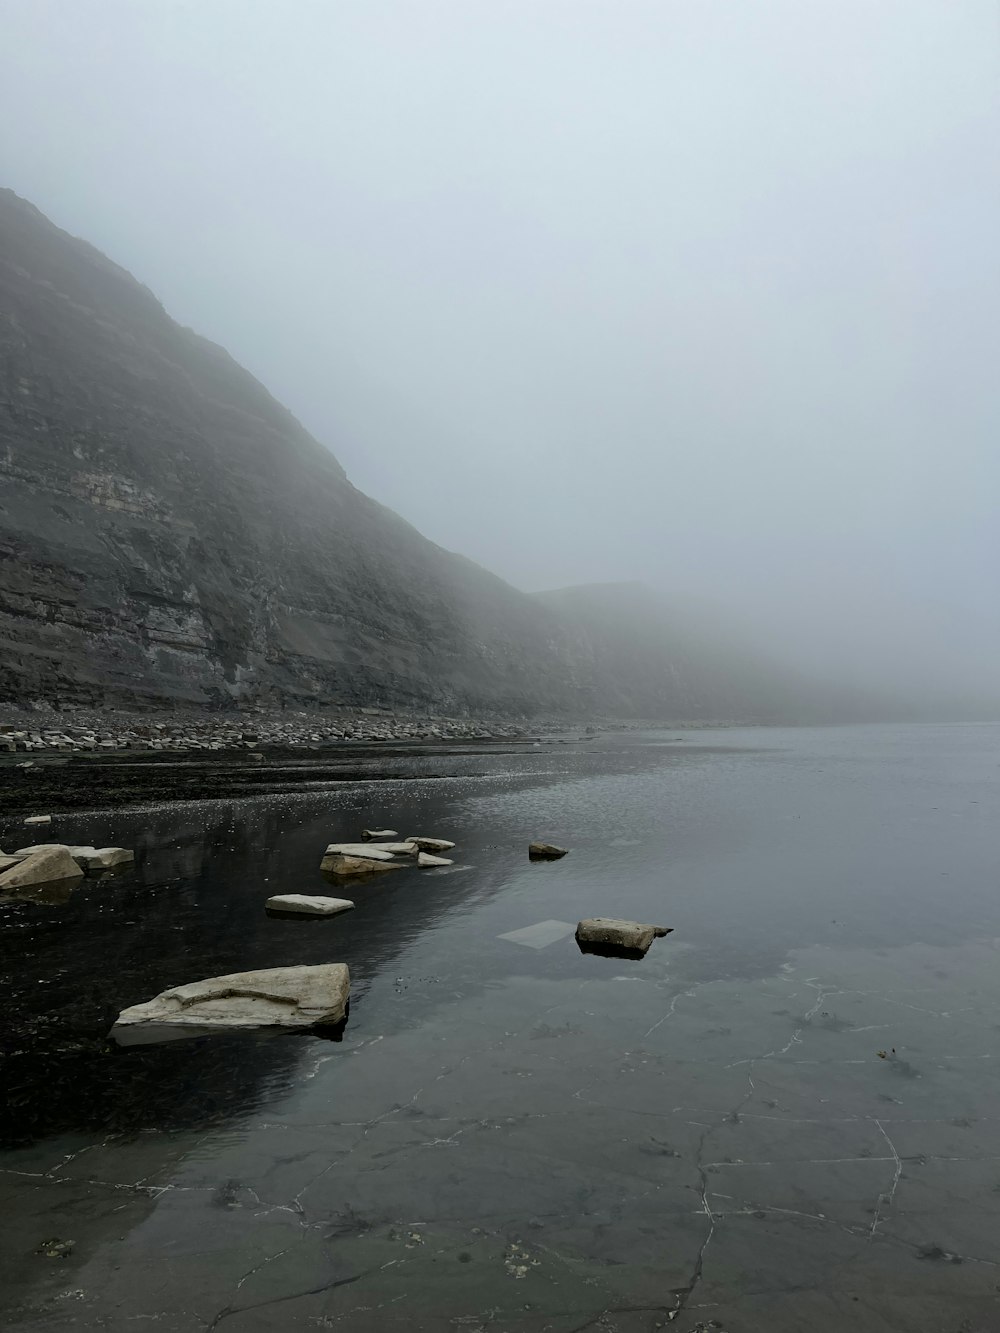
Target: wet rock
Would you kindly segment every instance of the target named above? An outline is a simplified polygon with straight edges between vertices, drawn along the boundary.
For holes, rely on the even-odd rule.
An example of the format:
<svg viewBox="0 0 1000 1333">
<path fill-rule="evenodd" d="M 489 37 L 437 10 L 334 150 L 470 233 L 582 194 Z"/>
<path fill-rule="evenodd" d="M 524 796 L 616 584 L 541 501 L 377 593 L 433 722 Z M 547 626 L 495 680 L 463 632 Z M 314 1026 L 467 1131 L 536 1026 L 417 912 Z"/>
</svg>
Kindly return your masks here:
<svg viewBox="0 0 1000 1333">
<path fill-rule="evenodd" d="M 54 847 L 35 852 L 23 858 L 0 874 L 0 893 L 48 883 L 81 878 L 83 873 L 65 847 Z"/>
<path fill-rule="evenodd" d="M 357 843 L 333 843 L 328 845 L 326 852 L 327 856 L 339 854 L 371 860 L 384 861 L 390 861 L 394 859 L 394 854 L 379 847 L 374 847 L 369 844 Z"/>
<path fill-rule="evenodd" d="M 370 830 L 366 829 L 362 831 L 362 837 L 363 841 L 394 839 L 398 838 L 398 833 L 394 830 L 387 829 L 377 830 Z"/>
<path fill-rule="evenodd" d="M 414 836 L 409 836 L 406 841 L 416 845 L 419 850 L 425 852 L 440 852 L 452 849 L 457 845 L 452 841 L 430 837 Z"/>
<path fill-rule="evenodd" d="M 0 874 L 9 869 L 15 865 L 19 864 L 22 858 L 16 856 L 0 853 Z"/>
<path fill-rule="evenodd" d="M 90 873 L 97 871 L 110 869 L 134 863 L 134 850 L 114 847 L 98 848 L 75 848 L 71 850 L 74 858 L 83 869 Z"/>
<path fill-rule="evenodd" d="M 22 821 L 25 826 L 49 824 L 52 818 L 50 815 L 39 815 L 35 816 L 28 816 Z"/>
<path fill-rule="evenodd" d="M 625 920 L 605 918 L 592 918 L 579 921 L 576 931 L 576 939 L 581 951 L 619 957 L 640 958 L 645 955 L 653 941 L 672 932 L 672 928 L 643 924 Z"/>
<path fill-rule="evenodd" d="M 355 905 L 353 901 L 325 896 L 313 896 L 297 894 L 272 895 L 266 900 L 265 907 L 269 914 L 285 916 L 299 915 L 314 916 L 332 916 L 354 909 Z"/>
<path fill-rule="evenodd" d="M 229 1030 L 250 1030 L 269 1028 L 293 1030 L 336 1026 L 346 1019 L 350 987 L 349 968 L 343 963 L 258 970 L 214 977 L 165 990 L 151 1000 L 121 1011 L 110 1034 L 121 1045 L 182 1038 Z"/>
<path fill-rule="evenodd" d="M 529 859 L 550 860 L 559 859 L 567 854 L 568 849 L 551 844 L 540 842 L 532 842 L 529 846 Z"/>
<path fill-rule="evenodd" d="M 366 848 L 388 852 L 394 856 L 401 855 L 415 856 L 419 849 L 413 841 L 398 841 L 396 842 L 374 842 L 366 844 Z M 365 855 L 369 855 L 371 850 L 366 850 Z"/>
<path fill-rule="evenodd" d="M 405 863 L 401 860 L 379 860 L 334 852 L 326 854 L 321 863 L 321 870 L 329 874 L 342 877 L 352 877 L 369 875 L 404 868 Z"/>
<path fill-rule="evenodd" d="M 417 865 L 421 868 L 426 868 L 438 866 L 447 866 L 455 864 L 452 860 L 420 851 L 417 855 Z"/>
</svg>

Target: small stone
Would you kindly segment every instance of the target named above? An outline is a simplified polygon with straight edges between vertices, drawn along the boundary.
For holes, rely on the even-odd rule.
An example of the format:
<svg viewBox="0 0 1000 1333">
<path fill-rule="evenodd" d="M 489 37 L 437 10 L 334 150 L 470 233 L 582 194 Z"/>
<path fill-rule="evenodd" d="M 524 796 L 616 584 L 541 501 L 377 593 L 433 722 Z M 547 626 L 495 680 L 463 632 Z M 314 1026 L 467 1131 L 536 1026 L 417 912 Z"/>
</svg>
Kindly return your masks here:
<svg viewBox="0 0 1000 1333">
<path fill-rule="evenodd" d="M 72 853 L 77 861 L 85 871 L 91 872 L 115 868 L 120 866 L 134 863 L 134 850 L 114 847 L 98 848 L 79 848 L 73 849 Z"/>
<path fill-rule="evenodd" d="M 331 916 L 355 909 L 354 901 L 326 896 L 313 896 L 297 894 L 272 895 L 266 900 L 265 907 L 267 911 L 283 915 Z"/>
<path fill-rule="evenodd" d="M 551 844 L 539 842 L 532 842 L 529 846 L 529 858 L 550 860 L 559 859 L 567 854 L 568 849 Z"/>
<path fill-rule="evenodd" d="M 420 851 L 417 856 L 417 865 L 421 868 L 426 868 L 438 866 L 448 866 L 454 864 L 452 860 Z"/>
<path fill-rule="evenodd" d="M 27 817 L 22 821 L 25 826 L 50 824 L 53 818 L 49 815 L 37 815 Z"/>
<path fill-rule="evenodd" d="M 415 844 L 420 851 L 429 852 L 442 852 L 452 849 L 457 845 L 452 841 L 430 837 L 410 836 L 405 841 Z"/>
<path fill-rule="evenodd" d="M 366 829 L 362 831 L 362 840 L 367 841 L 393 839 L 398 838 L 398 833 L 394 830 L 389 829 L 375 830 L 370 830 Z"/>
<path fill-rule="evenodd" d="M 385 861 L 393 861 L 393 853 L 381 848 L 361 843 L 333 843 L 328 845 L 326 852 L 327 856 L 339 854 L 357 857 L 370 860 Z"/>
</svg>

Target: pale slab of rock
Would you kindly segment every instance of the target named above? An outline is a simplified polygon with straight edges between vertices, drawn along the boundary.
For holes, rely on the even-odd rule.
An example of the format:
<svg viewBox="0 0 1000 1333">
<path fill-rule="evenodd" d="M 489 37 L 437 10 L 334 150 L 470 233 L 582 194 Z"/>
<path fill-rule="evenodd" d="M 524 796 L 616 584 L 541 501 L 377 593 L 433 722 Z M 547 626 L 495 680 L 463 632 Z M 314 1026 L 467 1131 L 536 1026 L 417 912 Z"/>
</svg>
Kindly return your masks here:
<svg viewBox="0 0 1000 1333">
<path fill-rule="evenodd" d="M 332 916 L 354 909 L 355 905 L 353 901 L 325 896 L 315 896 L 296 894 L 285 894 L 270 896 L 266 901 L 265 906 L 268 911 L 315 916 Z"/>
<path fill-rule="evenodd" d="M 529 859 L 544 859 L 548 860 L 559 859 L 567 854 L 568 849 L 551 844 L 540 842 L 531 842 L 529 846 Z"/>
<path fill-rule="evenodd" d="M 407 841 L 415 844 L 420 851 L 433 853 L 446 851 L 454 848 L 456 844 L 452 841 L 430 837 L 410 836 Z"/>
<path fill-rule="evenodd" d="M 447 866 L 455 864 L 452 860 L 420 851 L 417 856 L 417 866 L 423 868 L 427 868 L 437 866 Z"/>
<path fill-rule="evenodd" d="M 82 868 L 88 872 L 110 869 L 134 863 L 135 855 L 131 849 L 112 847 L 98 848 L 71 848 L 71 853 Z"/>
<path fill-rule="evenodd" d="M 20 863 L 22 858 L 0 853 L 0 874 L 14 866 Z"/>
<path fill-rule="evenodd" d="M 365 841 L 395 839 L 399 836 L 397 831 L 389 829 L 373 830 L 366 829 L 362 831 L 362 839 Z"/>
<path fill-rule="evenodd" d="M 47 824 L 51 823 L 52 817 L 48 815 L 27 816 L 22 823 L 27 826 Z"/>
<path fill-rule="evenodd" d="M 122 1010 L 110 1033 L 122 1045 L 226 1031 L 271 1028 L 294 1030 L 338 1025 L 345 1019 L 350 989 L 350 979 L 348 966 L 340 963 L 257 970 L 220 976 L 167 989 L 150 1001 Z"/>
<path fill-rule="evenodd" d="M 321 870 L 337 876 L 356 876 L 376 874 L 381 872 L 404 868 L 405 863 L 399 859 L 377 860 L 335 852 L 326 854 L 321 862 Z"/>
<path fill-rule="evenodd" d="M 19 860 L 0 874 L 0 892 L 64 880 L 81 878 L 83 873 L 65 847 L 57 847 L 36 852 Z"/>
<path fill-rule="evenodd" d="M 11 854 L 15 857 L 22 860 L 29 856 L 41 851 L 62 850 L 71 852 L 70 845 L 49 843 L 50 844 L 36 844 L 17 849 Z"/>
<path fill-rule="evenodd" d="M 393 853 L 378 847 L 363 843 L 332 843 L 327 846 L 326 851 L 327 856 L 338 854 L 371 860 L 388 861 L 393 860 Z"/>
<path fill-rule="evenodd" d="M 579 921 L 576 931 L 576 940 L 582 948 L 587 946 L 623 951 L 632 956 L 644 956 L 654 940 L 673 932 L 670 928 L 624 920 L 607 918 L 592 918 Z"/>
</svg>

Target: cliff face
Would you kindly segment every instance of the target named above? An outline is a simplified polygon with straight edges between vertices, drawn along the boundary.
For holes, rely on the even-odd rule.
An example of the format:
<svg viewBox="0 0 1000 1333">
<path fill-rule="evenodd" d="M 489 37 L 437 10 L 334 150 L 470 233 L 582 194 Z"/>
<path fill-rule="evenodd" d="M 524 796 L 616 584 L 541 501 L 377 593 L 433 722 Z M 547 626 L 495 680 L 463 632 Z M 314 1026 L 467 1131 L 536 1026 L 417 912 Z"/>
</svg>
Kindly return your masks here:
<svg viewBox="0 0 1000 1333">
<path fill-rule="evenodd" d="M 558 652 L 542 609 L 489 573 L 425 540 L 405 522 L 352 487 L 337 461 L 223 351 L 173 322 L 147 290 L 88 245 L 65 234 L 10 191 L 0 191 L 0 632 L 3 643 L 0 697 L 129 703 L 272 701 L 509 710 L 557 707 L 562 700 Z"/>
<path fill-rule="evenodd" d="M 170 705 L 382 706 L 457 714 L 593 713 L 672 718 L 789 716 L 776 679 L 731 653 L 719 657 L 657 609 L 643 590 L 590 588 L 529 598 L 465 559 L 441 549 L 351 485 L 335 458 L 223 350 L 173 322 L 148 290 L 90 246 L 64 233 L 11 191 L 0 192 L 0 700 L 160 707 Z"/>
</svg>

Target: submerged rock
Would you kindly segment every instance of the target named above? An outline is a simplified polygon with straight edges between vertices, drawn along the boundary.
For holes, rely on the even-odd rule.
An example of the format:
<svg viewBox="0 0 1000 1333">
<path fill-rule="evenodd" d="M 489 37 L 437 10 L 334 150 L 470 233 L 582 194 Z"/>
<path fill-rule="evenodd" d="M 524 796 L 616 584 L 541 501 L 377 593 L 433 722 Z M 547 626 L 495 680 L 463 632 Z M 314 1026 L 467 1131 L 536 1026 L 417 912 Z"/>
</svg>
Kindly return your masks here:
<svg viewBox="0 0 1000 1333">
<path fill-rule="evenodd" d="M 384 839 L 396 839 L 400 835 L 394 830 L 389 829 L 375 830 L 370 830 L 366 829 L 362 831 L 362 839 L 365 841 Z"/>
<path fill-rule="evenodd" d="M 417 855 L 417 863 L 418 867 L 425 868 L 440 866 L 449 866 L 454 864 L 453 860 L 420 851 Z"/>
<path fill-rule="evenodd" d="M 331 916 L 355 909 L 354 901 L 326 896 L 313 896 L 297 894 L 272 895 L 266 900 L 265 907 L 269 914 L 286 915 Z"/>
<path fill-rule="evenodd" d="M 592 918 L 579 921 L 576 931 L 576 939 L 581 951 L 607 954 L 611 956 L 640 958 L 645 955 L 653 941 L 672 932 L 672 928 L 643 924 L 625 920 L 605 918 Z"/>
<path fill-rule="evenodd" d="M 0 873 L 0 893 L 31 886 L 81 878 L 83 873 L 66 847 L 53 847 L 39 850 L 18 860 L 16 864 Z"/>
<path fill-rule="evenodd" d="M 220 1031 L 271 1028 L 292 1030 L 336 1026 L 346 1019 L 350 987 L 349 968 L 343 963 L 258 970 L 214 977 L 165 990 L 151 1000 L 121 1011 L 109 1035 L 122 1045 L 203 1035 Z"/>
<path fill-rule="evenodd" d="M 452 841 L 430 837 L 410 836 L 406 840 L 415 845 L 422 852 L 440 852 L 452 849 L 457 845 Z"/>
<path fill-rule="evenodd" d="M 320 869 L 329 874 L 345 877 L 352 877 L 368 875 L 404 868 L 405 863 L 400 860 L 387 859 L 389 860 L 370 859 L 359 856 L 333 852 L 323 856 Z"/>
<path fill-rule="evenodd" d="M 561 858 L 567 854 L 568 849 L 551 844 L 540 842 L 531 842 L 529 846 L 529 859 L 543 859 L 552 860 Z"/>
</svg>

